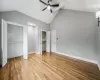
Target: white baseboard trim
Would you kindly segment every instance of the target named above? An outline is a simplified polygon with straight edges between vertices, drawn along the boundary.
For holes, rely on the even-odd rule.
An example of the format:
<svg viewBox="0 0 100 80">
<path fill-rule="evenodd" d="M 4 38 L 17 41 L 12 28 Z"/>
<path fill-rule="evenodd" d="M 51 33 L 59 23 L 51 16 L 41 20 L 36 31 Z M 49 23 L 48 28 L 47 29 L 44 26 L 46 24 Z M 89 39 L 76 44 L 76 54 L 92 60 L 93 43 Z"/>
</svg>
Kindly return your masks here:
<svg viewBox="0 0 100 80">
<path fill-rule="evenodd" d="M 91 60 L 84 58 L 80 57 L 67 54 L 59 52 L 53 52 L 55 53 L 66 56 L 70 57 L 74 59 L 78 59 L 81 60 L 92 63 L 97 64 L 98 64 L 97 61 Z"/>
<path fill-rule="evenodd" d="M 28 52 L 28 54 L 31 54 L 36 52 Z"/>
<path fill-rule="evenodd" d="M 23 56 L 23 57 L 26 61 L 28 58 L 28 56 Z"/>
<path fill-rule="evenodd" d="M 40 54 L 40 52 L 35 52 L 36 54 Z"/>
</svg>

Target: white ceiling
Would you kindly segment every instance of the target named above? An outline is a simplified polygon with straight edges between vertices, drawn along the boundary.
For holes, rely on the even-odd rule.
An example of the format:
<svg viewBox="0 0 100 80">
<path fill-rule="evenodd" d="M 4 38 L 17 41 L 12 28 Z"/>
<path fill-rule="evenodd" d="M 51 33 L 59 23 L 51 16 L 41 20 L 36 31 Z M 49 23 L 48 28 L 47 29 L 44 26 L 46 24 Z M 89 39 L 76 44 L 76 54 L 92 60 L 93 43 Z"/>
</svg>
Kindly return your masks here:
<svg viewBox="0 0 100 80">
<path fill-rule="evenodd" d="M 7 11 L 16 10 L 21 12 L 32 17 L 42 21 L 48 24 L 52 21 L 57 13 L 58 12 L 56 12 L 52 14 L 47 10 L 43 11 L 40 11 L 46 6 L 42 4 L 38 1 L 40 0 L 0 0 L 0 11 Z M 100 7 L 100 0 L 56 0 L 60 3 L 60 7 L 64 6 L 63 9 L 69 9 L 83 11 L 96 12 Z M 60 8 L 55 8 L 57 9 L 52 9 L 55 11 Z"/>
<path fill-rule="evenodd" d="M 95 12 L 100 8 L 100 0 L 65 0 L 66 2 L 65 1 L 66 6 L 65 4 L 64 9 L 69 9 L 82 11 Z"/>
</svg>

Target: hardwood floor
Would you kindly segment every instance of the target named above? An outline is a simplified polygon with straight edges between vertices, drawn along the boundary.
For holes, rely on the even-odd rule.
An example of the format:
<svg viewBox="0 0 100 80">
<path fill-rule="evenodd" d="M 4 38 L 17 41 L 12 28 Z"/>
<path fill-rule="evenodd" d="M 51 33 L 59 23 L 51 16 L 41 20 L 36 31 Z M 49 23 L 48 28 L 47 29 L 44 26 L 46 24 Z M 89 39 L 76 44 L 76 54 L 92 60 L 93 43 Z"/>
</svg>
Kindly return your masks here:
<svg viewBox="0 0 100 80">
<path fill-rule="evenodd" d="M 100 72 L 97 67 L 97 65 L 90 63 L 85 62 L 83 61 L 75 60 L 71 58 L 58 55 L 54 54 L 50 55 L 49 53 L 48 55 L 46 54 L 41 56 L 41 55 L 34 54 L 30 54 L 28 60 L 24 60 L 22 57 L 18 57 L 14 58 L 8 60 L 8 64 L 3 68 L 0 68 L 0 80 L 100 80 Z"/>
</svg>

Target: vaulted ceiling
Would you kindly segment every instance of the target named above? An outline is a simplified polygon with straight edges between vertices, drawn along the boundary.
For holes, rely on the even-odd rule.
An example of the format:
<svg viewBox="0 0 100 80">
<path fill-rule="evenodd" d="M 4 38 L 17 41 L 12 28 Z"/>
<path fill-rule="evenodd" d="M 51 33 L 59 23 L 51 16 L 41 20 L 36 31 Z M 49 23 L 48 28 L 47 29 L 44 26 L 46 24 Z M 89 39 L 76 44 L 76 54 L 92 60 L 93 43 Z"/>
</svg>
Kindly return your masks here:
<svg viewBox="0 0 100 80">
<path fill-rule="evenodd" d="M 49 10 L 42 11 L 42 9 L 46 6 L 42 4 L 38 1 L 40 0 L 0 0 L 0 11 L 7 11 L 16 10 L 21 12 L 27 15 L 37 19 L 48 24 L 51 23 L 51 22 L 54 18 L 58 12 L 57 10 L 61 9 L 60 8 L 64 9 L 68 9 L 81 11 L 96 12 L 100 7 L 100 0 L 53 0 L 53 3 L 57 2 L 60 3 L 60 7 L 59 8 L 55 8 L 53 9 L 54 13 L 51 14 L 49 11 Z M 42 0 L 46 2 L 48 0 Z"/>
</svg>

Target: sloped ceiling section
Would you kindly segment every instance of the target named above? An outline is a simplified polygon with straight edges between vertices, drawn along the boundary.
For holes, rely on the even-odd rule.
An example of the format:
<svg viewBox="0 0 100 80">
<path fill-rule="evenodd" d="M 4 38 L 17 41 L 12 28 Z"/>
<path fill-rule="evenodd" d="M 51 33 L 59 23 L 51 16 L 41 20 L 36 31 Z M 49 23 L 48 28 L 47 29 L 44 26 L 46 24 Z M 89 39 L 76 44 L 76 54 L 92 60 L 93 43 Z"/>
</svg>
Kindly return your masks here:
<svg viewBox="0 0 100 80">
<path fill-rule="evenodd" d="M 48 24 L 51 22 L 57 13 L 58 12 L 56 12 L 52 14 L 47 10 L 43 11 L 40 11 L 46 6 L 42 4 L 38 1 L 40 0 L 0 0 L 0 11 L 7 11 L 16 10 L 21 12 L 27 15 L 42 21 L 43 22 L 47 23 Z"/>
<path fill-rule="evenodd" d="M 99 10 L 100 8 L 100 0 L 66 0 L 65 4 L 66 4 L 64 7 L 64 9 L 70 9 L 75 10 L 82 11 L 95 12 Z"/>
<path fill-rule="evenodd" d="M 52 10 L 56 11 L 55 13 L 51 14 L 50 11 L 47 10 L 43 11 L 42 10 L 45 6 L 46 8 L 46 6 L 40 3 L 39 0 L 0 0 L 0 11 L 7 11 L 16 10 L 21 12 L 27 15 L 39 20 L 48 24 L 51 23 L 51 22 L 54 18 L 58 12 L 60 8 L 65 9 L 69 9 L 81 11 L 95 12 L 100 9 L 100 0 L 53 0 L 53 3 L 57 2 L 60 3 L 60 7 L 59 8 L 55 8 Z M 48 1 L 46 0 L 42 0 L 46 2 Z"/>
</svg>

